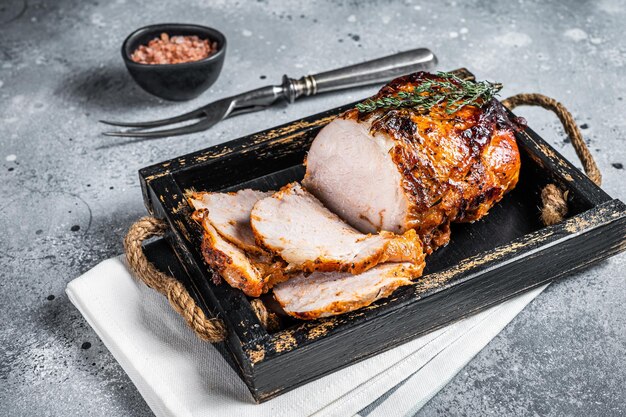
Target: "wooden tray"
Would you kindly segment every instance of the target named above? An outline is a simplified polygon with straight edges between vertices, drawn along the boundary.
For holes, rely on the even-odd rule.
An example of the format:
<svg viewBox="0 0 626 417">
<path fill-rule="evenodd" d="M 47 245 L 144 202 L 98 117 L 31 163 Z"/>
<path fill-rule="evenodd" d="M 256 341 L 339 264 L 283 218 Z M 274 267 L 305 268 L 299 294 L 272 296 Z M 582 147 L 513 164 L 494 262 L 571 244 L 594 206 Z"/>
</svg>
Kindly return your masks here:
<svg viewBox="0 0 626 417">
<path fill-rule="evenodd" d="M 270 333 L 261 326 L 245 294 L 224 284 L 215 285 L 199 251 L 203 232 L 190 218 L 190 208 L 184 197 L 185 190 L 229 191 L 243 188 L 276 189 L 289 182 L 301 179 L 304 173 L 303 158 L 319 130 L 337 115 L 354 106 L 350 104 L 142 169 L 140 175 L 146 205 L 150 214 L 168 221 L 171 230 L 165 237 L 189 278 L 190 288 L 207 314 L 223 318 L 228 330 L 226 344 L 243 379 L 257 401 L 261 402 L 351 364 L 394 347 L 554 279 L 569 274 L 626 249 L 626 207 L 621 201 L 612 199 L 530 129 L 516 135 L 523 160 L 519 185 L 490 211 L 489 215 L 475 224 L 453 224 L 451 243 L 428 257 L 425 273 L 415 286 L 400 288 L 390 297 L 358 311 L 330 318 L 307 322 L 287 319 L 279 331 Z M 540 190 L 549 181 L 568 189 L 569 218 L 560 224 L 544 228 L 539 219 Z"/>
</svg>

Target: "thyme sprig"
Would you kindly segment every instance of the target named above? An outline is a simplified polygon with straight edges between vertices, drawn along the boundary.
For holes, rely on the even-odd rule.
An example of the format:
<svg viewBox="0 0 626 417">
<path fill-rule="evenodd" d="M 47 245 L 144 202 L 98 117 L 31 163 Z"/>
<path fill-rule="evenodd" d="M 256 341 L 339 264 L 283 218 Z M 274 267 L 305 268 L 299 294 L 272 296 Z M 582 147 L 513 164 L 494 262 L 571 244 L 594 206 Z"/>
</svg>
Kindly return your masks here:
<svg viewBox="0 0 626 417">
<path fill-rule="evenodd" d="M 485 81 L 476 82 L 462 79 L 451 73 L 440 72 L 436 73 L 442 80 L 426 80 L 409 92 L 403 91 L 394 96 L 387 96 L 376 99 L 368 99 L 355 106 L 362 113 L 368 113 L 381 108 L 414 108 L 426 113 L 436 106 L 443 105 L 447 114 L 453 114 L 464 106 L 471 105 L 480 107 L 497 95 L 502 88 L 502 84 Z"/>
</svg>

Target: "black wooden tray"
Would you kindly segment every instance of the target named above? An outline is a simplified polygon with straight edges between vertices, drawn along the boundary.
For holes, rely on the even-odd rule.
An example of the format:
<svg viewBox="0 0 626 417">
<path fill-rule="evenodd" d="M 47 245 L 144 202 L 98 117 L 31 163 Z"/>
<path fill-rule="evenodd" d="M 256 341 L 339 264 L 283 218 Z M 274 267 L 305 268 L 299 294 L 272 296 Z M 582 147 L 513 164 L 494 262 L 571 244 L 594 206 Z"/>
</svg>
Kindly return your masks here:
<svg viewBox="0 0 626 417">
<path fill-rule="evenodd" d="M 140 175 L 146 206 L 151 214 L 168 222 L 171 231 L 165 237 L 190 279 L 191 288 L 205 312 L 224 321 L 228 330 L 226 344 L 243 379 L 257 401 L 261 402 L 306 383 L 508 299 L 520 293 L 614 255 L 626 248 L 626 207 L 621 201 L 612 199 L 530 129 L 516 135 L 523 160 L 519 185 L 490 211 L 489 215 L 476 223 L 453 225 L 451 243 L 428 257 L 424 276 L 413 286 L 400 288 L 390 297 L 358 311 L 330 318 L 307 322 L 287 319 L 280 330 L 270 333 L 261 326 L 245 294 L 224 284 L 215 285 L 200 252 L 202 231 L 190 218 L 190 209 L 184 195 L 187 190 L 229 191 L 248 187 L 263 190 L 276 189 L 303 176 L 303 159 L 318 131 L 351 104 L 142 169 Z M 544 228 L 539 219 L 540 191 L 550 181 L 568 189 L 569 217 L 560 224 Z"/>
</svg>

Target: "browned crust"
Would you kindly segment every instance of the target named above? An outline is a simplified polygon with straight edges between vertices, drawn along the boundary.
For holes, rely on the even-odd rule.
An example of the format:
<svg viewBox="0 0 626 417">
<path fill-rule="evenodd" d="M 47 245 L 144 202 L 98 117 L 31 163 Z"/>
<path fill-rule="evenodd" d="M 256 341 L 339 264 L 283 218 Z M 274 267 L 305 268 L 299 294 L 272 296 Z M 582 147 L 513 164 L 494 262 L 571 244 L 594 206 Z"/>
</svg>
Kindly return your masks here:
<svg viewBox="0 0 626 417">
<path fill-rule="evenodd" d="M 264 293 L 268 291 L 276 285 L 282 282 L 286 281 L 294 275 L 286 270 L 287 266 L 285 262 L 281 260 L 274 259 L 271 263 L 260 263 L 256 265 L 261 271 L 261 273 L 266 279 L 265 285 L 263 291 Z"/>
<path fill-rule="evenodd" d="M 346 112 L 342 117 L 360 120 L 367 118 L 371 125 L 372 134 L 381 133 L 393 139 L 395 144 L 391 151 L 392 158 L 402 177 L 402 185 L 410 202 L 409 214 L 406 222 L 407 226 L 415 229 L 421 237 L 427 254 L 449 242 L 449 226 L 451 222 L 465 222 L 479 219 L 517 183 L 521 164 L 514 132 L 521 126 L 517 120 L 510 120 L 502 106 L 495 100 L 481 107 L 466 106 L 450 116 L 443 108 L 434 108 L 427 114 L 408 108 L 378 110 L 367 115 L 361 114 L 355 109 Z M 396 94 L 401 91 L 409 91 L 427 79 L 439 79 L 435 74 L 415 73 L 394 80 L 382 88 L 373 99 Z"/>
<path fill-rule="evenodd" d="M 233 261 L 232 257 L 217 248 L 217 245 L 215 231 L 208 229 L 210 225 L 206 225 L 201 248 L 203 257 L 206 263 L 217 273 L 213 275 L 213 280 L 216 284 L 220 282 L 219 278 L 215 279 L 218 274 L 232 287 L 240 289 L 247 295 L 252 297 L 256 297 L 260 296 L 265 288 L 266 284 L 258 269 L 251 262 L 252 266 L 251 271 Z"/>
<path fill-rule="evenodd" d="M 212 275 L 212 280 L 215 285 L 222 283 L 221 275 L 222 271 L 227 267 L 225 266 L 232 264 L 232 259 L 223 252 L 215 250 L 212 246 L 212 240 L 210 234 L 204 233 L 201 245 L 201 251 L 204 261 L 215 271 Z"/>
</svg>

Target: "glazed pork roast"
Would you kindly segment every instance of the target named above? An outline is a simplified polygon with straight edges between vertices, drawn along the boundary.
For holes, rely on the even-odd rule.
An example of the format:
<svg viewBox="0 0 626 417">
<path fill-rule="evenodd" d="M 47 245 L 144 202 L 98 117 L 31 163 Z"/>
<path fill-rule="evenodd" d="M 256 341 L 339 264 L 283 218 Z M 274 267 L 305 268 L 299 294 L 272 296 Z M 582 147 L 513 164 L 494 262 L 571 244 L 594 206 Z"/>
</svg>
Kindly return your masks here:
<svg viewBox="0 0 626 417">
<path fill-rule="evenodd" d="M 494 99 L 481 106 L 466 105 L 451 114 L 445 105 L 434 106 L 426 112 L 419 108 L 378 108 L 370 112 L 362 112 L 357 108 L 348 111 L 322 129 L 312 144 L 306 160 L 306 173 L 302 184 L 327 207 L 357 229 L 365 233 L 385 230 L 400 234 L 414 228 L 420 236 L 428 253 L 450 241 L 450 222 L 470 222 L 479 219 L 517 183 L 520 169 L 520 156 L 513 132 L 520 127 L 521 120 L 510 120 L 503 106 Z M 421 72 L 395 79 L 379 91 L 372 101 L 413 91 L 422 84 L 445 80 L 440 76 Z"/>
<path fill-rule="evenodd" d="M 500 88 L 483 95 L 481 87 L 490 88 L 496 85 L 484 82 L 476 87 L 448 74 L 416 73 L 393 80 L 371 99 L 344 113 L 321 130 L 313 142 L 305 162 L 306 172 L 302 184 L 290 183 L 277 192 L 245 190 L 234 193 L 193 193 L 187 198 L 196 211 L 192 214 L 204 229 L 203 254 L 207 264 L 232 286 L 255 298 L 272 288 L 274 296 L 287 314 L 303 319 L 313 319 L 352 311 L 388 296 L 400 286 L 409 284 L 423 273 L 425 255 L 448 243 L 451 222 L 470 222 L 479 219 L 517 183 L 520 169 L 520 157 L 514 133 L 523 126 L 523 119 L 509 118 L 505 109 L 492 97 Z"/>
</svg>

